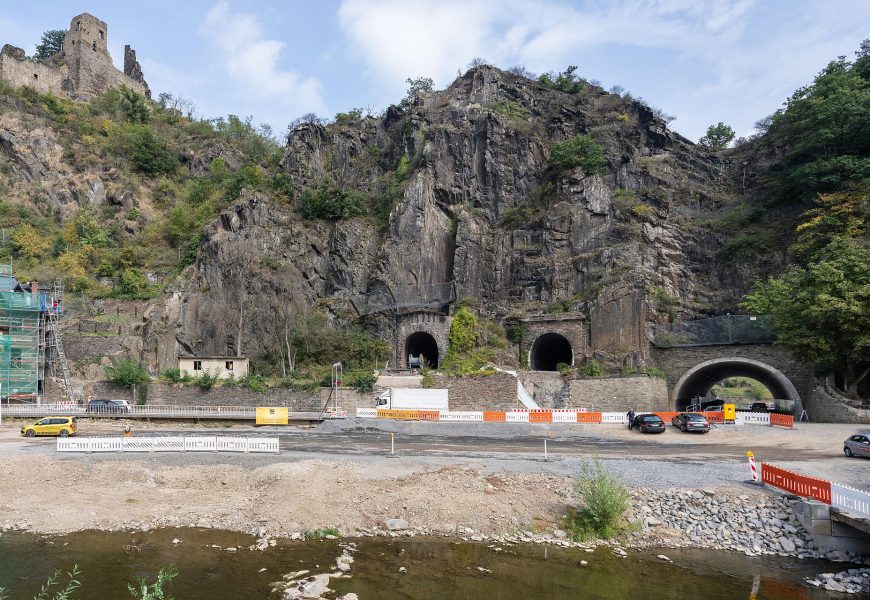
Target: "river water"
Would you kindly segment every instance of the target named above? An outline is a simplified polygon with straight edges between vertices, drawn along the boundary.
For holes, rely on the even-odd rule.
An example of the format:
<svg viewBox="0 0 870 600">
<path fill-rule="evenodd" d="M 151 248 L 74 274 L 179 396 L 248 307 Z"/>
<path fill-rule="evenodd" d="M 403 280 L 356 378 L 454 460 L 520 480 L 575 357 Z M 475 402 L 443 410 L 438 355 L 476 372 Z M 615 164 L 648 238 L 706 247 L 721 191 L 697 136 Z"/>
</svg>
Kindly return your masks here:
<svg viewBox="0 0 870 600">
<path fill-rule="evenodd" d="M 656 558 L 657 552 L 629 552 L 629 558 L 620 558 L 604 547 L 593 552 L 531 544 L 506 547 L 500 552 L 481 544 L 458 542 L 441 538 L 364 538 L 355 541 L 358 548 L 349 579 L 333 580 L 330 587 L 342 593 L 356 592 L 362 600 L 414 600 L 432 598 L 441 600 L 614 599 L 650 600 L 703 599 L 809 600 L 841 597 L 801 585 L 802 578 L 822 572 L 842 570 L 846 566 L 818 561 L 801 561 L 779 558 L 751 558 L 732 553 L 695 550 L 661 550 L 674 561 L 670 564 Z M 341 551 L 337 541 L 282 542 L 267 551 L 249 551 L 253 537 L 225 531 L 188 529 L 169 529 L 140 533 L 83 532 L 53 537 L 11 532 L 0 536 L 0 587 L 7 587 L 10 600 L 30 600 L 51 573 L 78 565 L 82 587 L 72 598 L 76 600 L 122 600 L 130 597 L 125 586 L 139 577 L 154 577 L 161 566 L 173 565 L 181 572 L 169 588 L 177 600 L 259 600 L 269 598 L 269 583 L 294 570 L 309 569 L 314 573 L 327 572 Z M 239 548 L 238 552 L 226 552 L 227 547 Z"/>
</svg>

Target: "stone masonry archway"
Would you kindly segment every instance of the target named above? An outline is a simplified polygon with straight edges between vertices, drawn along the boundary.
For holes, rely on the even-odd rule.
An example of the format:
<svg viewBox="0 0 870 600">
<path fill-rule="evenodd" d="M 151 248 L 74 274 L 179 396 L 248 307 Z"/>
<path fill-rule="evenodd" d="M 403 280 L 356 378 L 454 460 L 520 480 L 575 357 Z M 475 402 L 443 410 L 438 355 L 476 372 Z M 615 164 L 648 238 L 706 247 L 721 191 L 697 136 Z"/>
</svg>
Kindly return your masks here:
<svg viewBox="0 0 870 600">
<path fill-rule="evenodd" d="M 796 407 L 800 405 L 801 399 L 797 389 L 784 373 L 769 364 L 749 358 L 732 356 L 708 360 L 701 363 L 685 372 L 676 383 L 672 395 L 677 409 L 682 410 L 689 404 L 693 395 L 704 397 L 715 384 L 724 379 L 736 376 L 749 377 L 756 380 L 769 389 L 775 399 L 792 400 Z"/>
<path fill-rule="evenodd" d="M 532 344 L 529 353 L 529 364 L 532 370 L 543 371 L 556 371 L 558 365 L 562 363 L 573 366 L 574 362 L 574 351 L 568 339 L 559 333 L 548 332 L 538 336 Z"/>
<path fill-rule="evenodd" d="M 396 317 L 396 325 L 394 346 L 395 354 L 395 364 L 401 368 L 408 368 L 407 358 L 409 351 L 416 356 L 424 350 L 423 354 L 430 353 L 426 360 L 433 366 L 438 365 L 443 361 L 448 345 L 448 336 L 451 320 L 449 316 L 437 313 L 421 312 L 403 314 Z"/>
<path fill-rule="evenodd" d="M 405 342 L 404 355 L 404 361 L 407 366 L 409 356 L 422 356 L 425 360 L 426 365 L 432 368 L 437 368 L 439 364 L 439 350 L 437 342 L 431 334 L 423 331 L 417 331 L 408 336 Z"/>
</svg>

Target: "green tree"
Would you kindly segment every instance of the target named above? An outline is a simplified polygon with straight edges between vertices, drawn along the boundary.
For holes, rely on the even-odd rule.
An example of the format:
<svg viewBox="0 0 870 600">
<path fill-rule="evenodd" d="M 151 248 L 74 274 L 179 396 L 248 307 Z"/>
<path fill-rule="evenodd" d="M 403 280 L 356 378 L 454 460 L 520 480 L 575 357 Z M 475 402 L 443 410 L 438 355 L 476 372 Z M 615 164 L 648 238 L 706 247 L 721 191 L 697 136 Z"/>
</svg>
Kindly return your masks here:
<svg viewBox="0 0 870 600">
<path fill-rule="evenodd" d="M 797 227 L 798 237 L 792 249 L 800 257 L 806 260 L 812 260 L 819 251 L 836 238 L 842 236 L 853 238 L 864 236 L 870 239 L 870 190 L 866 188 L 818 195 L 814 208 L 804 213 L 804 222 Z"/>
<path fill-rule="evenodd" d="M 132 390 L 134 395 L 136 399 L 140 390 L 140 385 L 146 384 L 151 378 L 147 371 L 141 367 L 139 363 L 131 359 L 126 358 L 122 359 L 112 359 L 112 365 L 104 367 L 107 379 L 112 382 Z M 144 392 L 141 397 L 144 399 Z"/>
<path fill-rule="evenodd" d="M 42 34 L 41 42 L 36 45 L 35 52 L 33 58 L 40 60 L 47 59 L 62 51 L 66 30 L 48 30 Z"/>
<path fill-rule="evenodd" d="M 474 348 L 479 337 L 477 317 L 466 307 L 461 307 L 454 315 L 448 335 L 449 347 L 449 353 L 461 354 L 468 352 Z"/>
<path fill-rule="evenodd" d="M 774 114 L 769 130 L 769 138 L 785 152 L 782 162 L 772 173 L 773 190 L 780 198 L 810 200 L 818 194 L 844 190 L 854 186 L 866 187 L 870 181 L 870 54 L 870 40 L 865 40 L 856 54 L 857 59 L 853 64 L 841 57 L 827 65 L 810 85 L 798 89 L 788 100 L 785 107 Z"/>
<path fill-rule="evenodd" d="M 715 151 L 724 150 L 735 137 L 735 132 L 731 127 L 720 121 L 718 124 L 709 126 L 704 136 L 700 138 L 698 143 Z"/>
<path fill-rule="evenodd" d="M 121 87 L 121 98 L 120 103 L 121 111 L 126 121 L 135 124 L 144 124 L 148 123 L 150 116 L 148 106 L 145 97 L 126 87 Z"/>
<path fill-rule="evenodd" d="M 552 168 L 558 171 L 565 171 L 579 166 L 589 173 L 602 171 L 606 166 L 605 153 L 604 148 L 589 135 L 578 135 L 554 146 L 549 157 L 549 163 Z"/>
<path fill-rule="evenodd" d="M 757 281 L 752 292 L 745 299 L 743 306 L 752 312 L 771 315 L 778 338 L 777 343 L 791 350 L 800 358 L 814 364 L 822 372 L 836 371 L 843 376 L 845 392 L 852 397 L 857 397 L 859 384 L 870 375 L 870 251 L 852 240 L 840 236 L 817 253 L 818 260 L 805 268 L 794 266 L 778 277 L 771 277 L 765 282 Z"/>
</svg>

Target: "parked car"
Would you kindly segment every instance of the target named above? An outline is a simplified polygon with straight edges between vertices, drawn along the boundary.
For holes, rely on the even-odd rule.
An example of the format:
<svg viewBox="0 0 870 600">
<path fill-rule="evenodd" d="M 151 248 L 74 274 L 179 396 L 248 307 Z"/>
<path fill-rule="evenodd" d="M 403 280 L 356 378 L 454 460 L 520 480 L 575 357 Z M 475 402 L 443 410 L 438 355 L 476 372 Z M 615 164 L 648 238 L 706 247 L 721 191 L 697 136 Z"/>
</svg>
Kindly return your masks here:
<svg viewBox="0 0 870 600">
<path fill-rule="evenodd" d="M 116 414 L 130 412 L 130 407 L 125 400 L 112 400 L 97 399 L 89 401 L 86 408 L 87 413 L 105 414 L 109 413 Z"/>
<path fill-rule="evenodd" d="M 763 402 L 753 402 L 750 407 L 750 412 L 762 412 L 766 413 L 769 412 L 767 403 Z"/>
<path fill-rule="evenodd" d="M 710 424 L 702 414 L 698 413 L 681 413 L 672 417 L 672 425 L 684 432 L 698 432 L 705 433 L 710 431 Z"/>
<path fill-rule="evenodd" d="M 663 433 L 665 430 L 665 423 L 659 416 L 652 414 L 643 414 L 635 417 L 633 427 L 644 433 Z"/>
<path fill-rule="evenodd" d="M 45 417 L 32 424 L 24 425 L 21 429 L 21 435 L 28 437 L 43 436 L 54 436 L 67 437 L 76 433 L 77 429 L 76 418 L 67 416 L 58 416 L 54 417 Z"/>
<path fill-rule="evenodd" d="M 857 456 L 870 458 L 870 436 L 863 434 L 857 434 L 851 436 L 844 441 L 843 453 L 848 457 Z"/>
<path fill-rule="evenodd" d="M 704 408 L 702 412 L 723 412 L 724 410 L 724 404 L 713 404 L 715 405 L 710 405 Z"/>
</svg>

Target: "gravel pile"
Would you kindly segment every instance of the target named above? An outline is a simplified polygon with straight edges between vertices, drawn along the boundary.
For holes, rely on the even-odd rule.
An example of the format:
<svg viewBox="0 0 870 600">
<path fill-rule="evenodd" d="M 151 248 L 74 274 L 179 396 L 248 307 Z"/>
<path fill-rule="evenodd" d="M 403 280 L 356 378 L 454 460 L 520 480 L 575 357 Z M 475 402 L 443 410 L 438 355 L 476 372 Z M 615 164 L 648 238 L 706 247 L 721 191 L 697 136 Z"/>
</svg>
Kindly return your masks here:
<svg viewBox="0 0 870 600">
<path fill-rule="evenodd" d="M 836 573 L 824 573 L 819 575 L 815 578 L 806 578 L 808 584 L 831 591 L 850 593 L 861 593 L 865 594 L 870 593 L 870 569 L 851 569 Z"/>
</svg>

